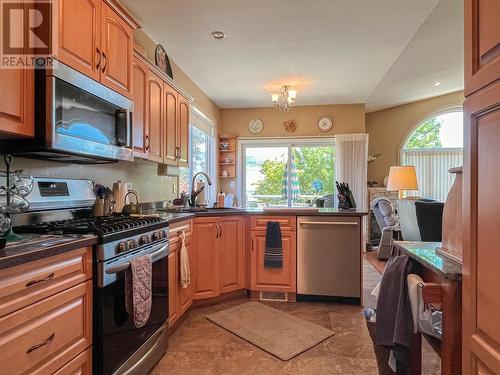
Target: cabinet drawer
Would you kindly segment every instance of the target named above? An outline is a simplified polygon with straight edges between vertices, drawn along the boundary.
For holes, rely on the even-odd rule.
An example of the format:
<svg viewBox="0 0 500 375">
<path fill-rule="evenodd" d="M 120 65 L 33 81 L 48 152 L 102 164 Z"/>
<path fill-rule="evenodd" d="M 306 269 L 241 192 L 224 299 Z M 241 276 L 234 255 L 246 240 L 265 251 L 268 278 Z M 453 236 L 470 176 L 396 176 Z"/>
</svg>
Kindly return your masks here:
<svg viewBox="0 0 500 375">
<path fill-rule="evenodd" d="M 88 281 L 8 315 L 0 319 L 0 362 L 5 373 L 12 374 L 49 374 L 59 369 L 92 344 L 92 282 Z"/>
<path fill-rule="evenodd" d="M 185 220 L 187 221 L 183 221 L 175 223 L 169 226 L 169 242 L 171 243 L 175 243 L 176 241 L 180 241 L 180 232 L 184 231 L 186 236 L 186 238 L 191 236 L 193 231 L 193 221 L 191 220 Z"/>
<path fill-rule="evenodd" d="M 0 317 L 4 316 L 17 310 L 55 294 L 92 278 L 92 247 L 87 247 L 54 256 L 7 269 L 0 271 Z"/>
<path fill-rule="evenodd" d="M 56 372 L 55 371 L 54 375 L 92 375 L 92 349 L 90 348 L 80 354 Z"/>
<path fill-rule="evenodd" d="M 251 216 L 251 230 L 254 231 L 260 230 L 261 231 L 267 229 L 267 222 L 271 221 L 279 223 L 281 230 L 296 231 L 296 216 Z"/>
</svg>

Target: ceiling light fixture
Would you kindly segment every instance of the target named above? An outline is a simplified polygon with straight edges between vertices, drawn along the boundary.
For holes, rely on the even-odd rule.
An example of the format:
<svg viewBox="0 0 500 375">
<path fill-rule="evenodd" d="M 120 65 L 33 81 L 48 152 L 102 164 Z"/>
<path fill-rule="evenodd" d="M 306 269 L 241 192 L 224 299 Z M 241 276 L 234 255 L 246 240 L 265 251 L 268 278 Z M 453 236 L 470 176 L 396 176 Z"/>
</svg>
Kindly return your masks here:
<svg viewBox="0 0 500 375">
<path fill-rule="evenodd" d="M 291 89 L 288 85 L 284 85 L 281 89 L 279 93 L 271 93 L 272 101 L 275 108 L 288 112 L 294 104 L 297 94 L 297 90 Z"/>
<path fill-rule="evenodd" d="M 437 86 L 443 85 L 442 84 L 442 82 L 441 81 L 437 81 L 432 85 Z"/>
<path fill-rule="evenodd" d="M 211 32 L 211 35 L 214 39 L 219 40 L 224 39 L 225 37 L 225 36 L 224 32 L 220 31 L 215 31 Z"/>
</svg>

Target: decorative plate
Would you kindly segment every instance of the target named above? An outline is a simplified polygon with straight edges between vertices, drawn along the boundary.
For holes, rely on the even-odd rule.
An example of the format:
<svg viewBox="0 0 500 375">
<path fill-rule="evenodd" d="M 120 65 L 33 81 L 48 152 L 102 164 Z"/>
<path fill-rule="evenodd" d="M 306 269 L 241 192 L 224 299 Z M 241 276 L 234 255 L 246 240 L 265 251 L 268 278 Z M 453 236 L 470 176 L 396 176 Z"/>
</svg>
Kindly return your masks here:
<svg viewBox="0 0 500 375">
<path fill-rule="evenodd" d="M 322 116 L 324 117 L 320 117 L 317 123 L 318 128 L 323 132 L 326 132 L 331 130 L 333 126 L 333 123 L 331 118 L 327 116 Z"/>
<path fill-rule="evenodd" d="M 173 74 L 171 65 L 165 50 L 163 46 L 160 44 L 156 46 L 155 53 L 155 62 L 158 67 L 163 71 L 171 78 L 173 79 Z"/>
<path fill-rule="evenodd" d="M 256 134 L 260 133 L 262 131 L 264 126 L 263 122 L 259 119 L 252 119 L 249 123 L 248 128 L 251 133 Z"/>
</svg>

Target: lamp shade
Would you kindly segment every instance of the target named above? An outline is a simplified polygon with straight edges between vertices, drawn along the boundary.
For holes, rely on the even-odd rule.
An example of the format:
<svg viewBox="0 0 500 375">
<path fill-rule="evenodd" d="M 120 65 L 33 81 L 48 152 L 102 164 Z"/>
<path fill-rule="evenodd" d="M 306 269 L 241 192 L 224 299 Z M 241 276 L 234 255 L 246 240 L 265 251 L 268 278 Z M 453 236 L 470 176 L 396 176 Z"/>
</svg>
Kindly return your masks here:
<svg viewBox="0 0 500 375">
<path fill-rule="evenodd" d="M 387 186 L 387 191 L 415 190 L 418 190 L 418 185 L 415 167 L 413 166 L 391 166 L 390 169 Z"/>
</svg>

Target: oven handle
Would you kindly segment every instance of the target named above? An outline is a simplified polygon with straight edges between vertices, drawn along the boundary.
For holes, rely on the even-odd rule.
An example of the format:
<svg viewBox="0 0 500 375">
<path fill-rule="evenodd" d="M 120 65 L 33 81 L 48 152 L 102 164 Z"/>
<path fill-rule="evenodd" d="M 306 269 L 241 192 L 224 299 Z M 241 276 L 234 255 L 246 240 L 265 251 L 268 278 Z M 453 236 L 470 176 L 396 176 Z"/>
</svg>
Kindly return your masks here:
<svg viewBox="0 0 500 375">
<path fill-rule="evenodd" d="M 130 261 L 125 261 L 123 262 L 112 266 L 112 267 L 105 269 L 105 273 L 109 274 L 113 274 L 127 270 L 130 266 Z M 151 261 L 154 262 L 164 257 L 168 254 L 168 243 L 167 243 L 159 249 L 149 254 L 151 257 Z M 138 258 L 144 254 L 141 254 L 136 257 L 132 259 Z"/>
</svg>

